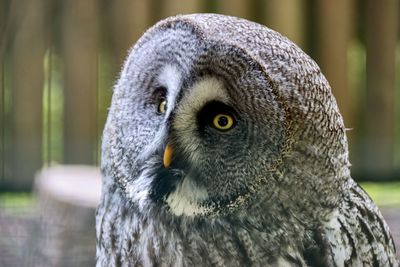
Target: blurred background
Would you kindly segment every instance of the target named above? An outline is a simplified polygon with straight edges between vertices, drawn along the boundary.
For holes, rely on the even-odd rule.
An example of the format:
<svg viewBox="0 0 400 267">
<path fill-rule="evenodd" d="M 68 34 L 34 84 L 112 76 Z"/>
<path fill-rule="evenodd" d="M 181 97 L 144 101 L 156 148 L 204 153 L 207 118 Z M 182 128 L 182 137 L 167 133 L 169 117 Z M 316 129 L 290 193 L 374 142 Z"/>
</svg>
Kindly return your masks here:
<svg viewBox="0 0 400 267">
<path fill-rule="evenodd" d="M 112 93 L 112 88 L 128 50 L 150 25 L 167 16 L 186 13 L 212 12 L 242 17 L 261 23 L 289 37 L 317 62 L 330 83 L 347 127 L 353 176 L 379 204 L 393 229 L 395 239 L 400 239 L 400 0 L 286 0 L 104 0 L 0 0 L 0 266 L 89 266 L 94 264 L 94 210 L 99 193 L 99 172 L 101 135 Z"/>
</svg>

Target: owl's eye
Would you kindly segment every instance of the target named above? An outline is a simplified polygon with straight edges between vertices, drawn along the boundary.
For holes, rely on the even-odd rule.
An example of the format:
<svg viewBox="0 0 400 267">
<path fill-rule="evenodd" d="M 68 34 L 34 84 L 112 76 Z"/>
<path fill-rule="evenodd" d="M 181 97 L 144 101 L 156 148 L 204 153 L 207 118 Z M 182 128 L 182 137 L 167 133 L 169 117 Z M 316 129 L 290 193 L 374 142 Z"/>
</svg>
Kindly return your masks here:
<svg viewBox="0 0 400 267">
<path fill-rule="evenodd" d="M 232 116 L 225 114 L 217 114 L 213 119 L 213 126 L 217 129 L 222 131 L 226 131 L 232 128 L 234 123 L 234 120 Z"/>
<path fill-rule="evenodd" d="M 197 116 L 199 128 L 198 128 L 200 132 L 204 132 L 207 127 L 211 127 L 220 132 L 225 132 L 232 129 L 236 125 L 238 116 L 236 111 L 232 107 L 227 105 L 224 103 L 217 101 L 211 101 L 204 106 L 199 112 Z"/>
<path fill-rule="evenodd" d="M 167 88 L 163 86 L 156 86 L 154 90 L 151 97 L 152 97 L 152 103 L 156 108 L 156 112 L 159 116 L 160 115 L 164 114 L 167 110 L 167 102 L 166 98 L 167 92 Z"/>
<path fill-rule="evenodd" d="M 166 112 L 167 108 L 167 101 L 164 99 L 162 99 L 159 104 L 157 110 L 158 113 L 160 114 L 164 114 Z"/>
</svg>

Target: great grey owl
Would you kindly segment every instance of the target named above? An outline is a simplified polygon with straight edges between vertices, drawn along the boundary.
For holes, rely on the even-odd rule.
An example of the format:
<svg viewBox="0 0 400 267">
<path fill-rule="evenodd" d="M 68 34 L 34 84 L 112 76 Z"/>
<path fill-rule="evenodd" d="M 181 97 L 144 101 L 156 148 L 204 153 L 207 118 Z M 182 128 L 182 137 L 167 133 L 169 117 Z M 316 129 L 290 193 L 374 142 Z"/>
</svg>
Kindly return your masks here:
<svg viewBox="0 0 400 267">
<path fill-rule="evenodd" d="M 159 22 L 144 34 L 130 52 L 114 91 L 103 138 L 102 155 L 103 190 L 97 213 L 97 266 L 398 266 L 393 240 L 385 221 L 366 193 L 352 180 L 349 169 L 348 148 L 344 124 L 329 85 L 316 63 L 294 44 L 278 33 L 263 26 L 243 19 L 213 14 L 196 14 L 172 17 Z"/>
</svg>

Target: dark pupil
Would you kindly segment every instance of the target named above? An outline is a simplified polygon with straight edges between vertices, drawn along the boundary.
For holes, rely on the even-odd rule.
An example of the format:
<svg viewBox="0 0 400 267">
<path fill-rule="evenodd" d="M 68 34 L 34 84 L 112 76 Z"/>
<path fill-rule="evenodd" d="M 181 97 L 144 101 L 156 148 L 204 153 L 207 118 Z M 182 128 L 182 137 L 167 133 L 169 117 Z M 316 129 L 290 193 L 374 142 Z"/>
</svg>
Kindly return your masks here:
<svg viewBox="0 0 400 267">
<path fill-rule="evenodd" d="M 221 116 L 220 118 L 219 116 L 218 123 L 219 125 L 223 127 L 227 125 L 228 124 L 228 120 L 227 117 L 223 116 Z"/>
</svg>

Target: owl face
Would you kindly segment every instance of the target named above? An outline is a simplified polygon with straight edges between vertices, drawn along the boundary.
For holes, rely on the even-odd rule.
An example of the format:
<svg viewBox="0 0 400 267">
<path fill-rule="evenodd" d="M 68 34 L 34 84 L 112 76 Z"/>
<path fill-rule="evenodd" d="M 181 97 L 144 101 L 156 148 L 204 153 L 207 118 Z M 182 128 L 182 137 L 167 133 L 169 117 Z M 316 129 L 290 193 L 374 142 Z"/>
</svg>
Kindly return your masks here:
<svg viewBox="0 0 400 267">
<path fill-rule="evenodd" d="M 119 126 L 117 134 L 123 142 L 116 145 L 115 150 L 121 149 L 121 164 L 127 165 L 130 172 L 122 181 L 129 198 L 143 206 L 154 205 L 163 206 L 176 215 L 202 215 L 221 212 L 244 196 L 250 193 L 251 188 L 257 186 L 268 177 L 269 170 L 280 157 L 285 138 L 284 115 L 272 91 L 271 84 L 258 65 L 239 48 L 202 43 L 193 33 L 172 29 L 168 32 L 134 49 L 131 61 L 134 65 L 127 65 L 115 93 L 113 109 L 122 111 L 122 105 L 125 113 L 118 115 Z M 159 41 L 166 46 L 158 46 Z M 181 36 L 178 41 L 175 36 Z M 166 167 L 165 160 L 169 161 Z"/>
<path fill-rule="evenodd" d="M 325 201 L 324 192 L 332 187 L 328 165 L 326 180 L 316 180 L 314 171 L 310 165 L 318 161 L 309 161 L 303 156 L 318 158 L 323 153 L 331 153 L 312 146 L 314 142 L 320 142 L 326 127 L 318 128 L 325 120 L 315 123 L 311 120 L 313 115 L 304 115 L 311 107 L 315 110 L 324 107 L 303 100 L 314 96 L 298 92 L 312 86 L 315 81 L 325 84 L 324 78 L 319 76 L 319 69 L 314 69 L 313 62 L 306 58 L 303 65 L 296 62 L 295 66 L 310 67 L 309 73 L 295 69 L 282 51 L 293 53 L 303 53 L 289 43 L 282 42 L 282 47 L 269 47 L 270 54 L 246 48 L 233 41 L 229 42 L 218 38 L 206 38 L 205 33 L 183 21 L 179 23 L 166 23 L 157 25 L 141 38 L 131 51 L 115 89 L 103 141 L 103 157 L 110 166 L 103 166 L 103 169 L 111 169 L 112 183 L 119 186 L 128 200 L 139 207 L 142 212 L 165 211 L 174 216 L 198 217 L 218 215 L 246 210 L 251 205 L 262 202 L 265 207 L 282 205 L 307 206 L 304 191 L 311 189 L 317 194 L 321 193 L 317 201 Z M 311 128 L 318 134 L 309 139 L 305 133 Z M 312 81 L 298 82 L 306 75 Z M 292 118 L 296 116 L 301 117 L 300 124 Z M 294 177 L 285 176 L 285 171 L 290 171 Z M 252 40 L 250 35 L 248 40 L 257 45 L 257 39 Z M 262 60 L 274 62 L 266 66 Z M 234 30 L 227 30 L 227 34 L 234 34 Z M 295 165 L 287 159 L 289 154 L 292 159 Z M 290 170 L 291 165 L 301 167 Z M 300 184 L 303 191 L 297 190 Z"/>
</svg>

